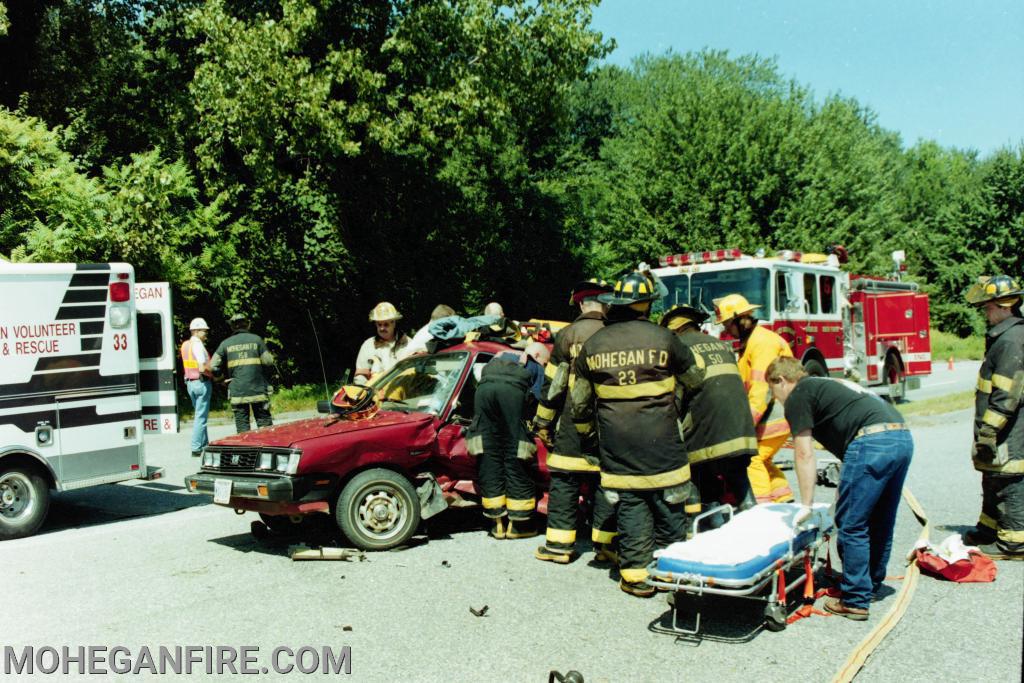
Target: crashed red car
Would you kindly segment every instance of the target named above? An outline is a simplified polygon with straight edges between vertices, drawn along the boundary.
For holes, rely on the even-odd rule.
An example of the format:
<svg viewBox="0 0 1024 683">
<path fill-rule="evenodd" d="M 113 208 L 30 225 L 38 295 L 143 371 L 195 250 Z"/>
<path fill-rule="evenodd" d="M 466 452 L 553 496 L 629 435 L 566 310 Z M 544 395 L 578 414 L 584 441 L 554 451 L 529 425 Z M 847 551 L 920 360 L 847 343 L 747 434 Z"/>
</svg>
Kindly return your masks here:
<svg viewBox="0 0 1024 683">
<path fill-rule="evenodd" d="M 360 549 L 381 550 L 404 544 L 416 531 L 420 521 L 445 509 L 453 499 L 478 499 L 475 459 L 467 453 L 464 432 L 472 420 L 475 392 L 483 367 L 493 357 L 509 348 L 499 343 L 479 341 L 450 347 L 437 353 L 414 356 L 400 362 L 373 386 L 384 399 L 377 414 L 362 420 L 341 419 L 336 415 L 308 419 L 248 432 L 215 441 L 203 450 L 201 471 L 184 479 L 189 491 L 213 494 L 215 503 L 234 509 L 256 511 L 271 529 L 281 530 L 311 513 L 330 513 L 346 537 Z M 538 440 L 538 456 L 533 469 L 539 490 L 547 491 L 546 450 Z M 546 495 L 537 507 L 546 512 Z M 330 409 L 321 401 L 320 411 Z"/>
</svg>

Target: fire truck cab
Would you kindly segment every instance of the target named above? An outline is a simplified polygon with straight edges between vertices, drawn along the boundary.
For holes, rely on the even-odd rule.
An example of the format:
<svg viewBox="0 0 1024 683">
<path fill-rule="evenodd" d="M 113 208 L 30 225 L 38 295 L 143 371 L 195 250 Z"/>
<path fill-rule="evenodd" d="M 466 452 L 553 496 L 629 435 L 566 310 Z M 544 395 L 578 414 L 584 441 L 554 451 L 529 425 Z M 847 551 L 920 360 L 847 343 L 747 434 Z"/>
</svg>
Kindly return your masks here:
<svg viewBox="0 0 1024 683">
<path fill-rule="evenodd" d="M 928 294 L 919 291 L 917 284 L 899 281 L 900 260 L 893 280 L 853 275 L 842 270 L 836 256 L 782 251 L 773 256 L 747 255 L 736 248 L 665 256 L 653 270 L 667 290 L 661 301 L 662 311 L 681 303 L 714 314 L 714 300 L 736 292 L 758 307 L 753 316 L 788 341 L 795 357 L 801 359 L 810 375 L 842 377 L 874 387 L 894 401 L 903 398 L 908 390 L 919 387 L 920 377 L 931 372 Z"/>
</svg>

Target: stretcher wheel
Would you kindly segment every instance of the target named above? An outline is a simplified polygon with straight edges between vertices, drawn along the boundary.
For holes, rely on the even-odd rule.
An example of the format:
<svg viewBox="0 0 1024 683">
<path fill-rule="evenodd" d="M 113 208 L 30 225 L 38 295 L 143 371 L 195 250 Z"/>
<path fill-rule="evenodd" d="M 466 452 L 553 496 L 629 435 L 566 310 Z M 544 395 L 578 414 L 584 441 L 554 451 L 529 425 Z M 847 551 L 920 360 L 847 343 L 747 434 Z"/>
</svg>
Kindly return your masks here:
<svg viewBox="0 0 1024 683">
<path fill-rule="evenodd" d="M 787 616 L 785 606 L 777 603 L 769 603 L 766 607 L 764 612 L 765 620 L 764 624 L 766 629 L 770 631 L 777 632 L 784 630 L 787 625 Z"/>
</svg>

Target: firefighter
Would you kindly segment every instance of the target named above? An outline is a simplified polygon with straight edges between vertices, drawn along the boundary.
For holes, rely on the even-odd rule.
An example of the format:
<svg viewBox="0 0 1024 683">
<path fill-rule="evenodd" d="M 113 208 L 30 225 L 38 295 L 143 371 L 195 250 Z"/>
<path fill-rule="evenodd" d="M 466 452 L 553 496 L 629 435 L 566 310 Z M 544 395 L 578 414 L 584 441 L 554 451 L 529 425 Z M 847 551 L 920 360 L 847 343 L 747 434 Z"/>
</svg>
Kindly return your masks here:
<svg viewBox="0 0 1024 683">
<path fill-rule="evenodd" d="M 404 357 L 404 352 L 410 341 L 406 335 L 397 332 L 397 322 L 403 318 L 400 312 L 389 302 L 384 301 L 377 304 L 369 313 L 369 320 L 374 323 L 376 331 L 375 336 L 367 338 L 361 346 L 357 356 L 354 380 L 354 384 L 362 386 L 372 382 L 393 368 L 400 358 Z"/>
<path fill-rule="evenodd" d="M 601 295 L 598 300 L 611 306 L 606 325 L 585 342 L 574 365 L 577 378 L 569 397 L 573 418 L 584 452 L 592 452 L 596 442 L 601 470 L 601 486 L 612 504 L 618 503 L 617 520 L 621 590 L 637 597 L 650 597 L 655 590 L 647 581 L 647 568 L 656 546 L 662 547 L 686 538 L 686 513 L 699 511 L 699 499 L 690 478 L 690 469 L 680 427 L 676 395 L 677 383 L 686 382 L 695 389 L 700 373 L 690 372 L 696 361 L 674 333 L 647 320 L 653 300 L 657 298 L 654 282 L 637 271 L 617 280 L 613 292 Z"/>
<path fill-rule="evenodd" d="M 474 418 L 467 434 L 467 448 L 471 455 L 478 456 L 478 480 L 481 493 L 484 516 L 494 521 L 494 527 L 488 532 L 496 540 L 534 537 L 537 533 L 531 522 L 536 503 L 535 486 L 529 470 L 529 461 L 535 456 L 536 446 L 527 426 L 533 408 L 540 397 L 543 384 L 544 368 L 550 356 L 547 346 L 533 341 L 523 352 L 511 351 L 497 355 L 484 367 L 474 400 Z"/>
<path fill-rule="evenodd" d="M 270 387 L 264 370 L 274 367 L 274 359 L 261 337 L 249 331 L 248 315 L 236 313 L 229 319 L 234 334 L 221 342 L 210 361 L 213 374 L 219 373 L 221 365 L 225 363 L 229 382 L 228 393 L 238 434 L 250 430 L 250 407 L 258 428 L 273 425 L 269 401 Z"/>
<path fill-rule="evenodd" d="M 584 342 L 604 326 L 607 306 L 596 299 L 599 295 L 610 291 L 611 287 L 603 280 L 591 279 L 577 284 L 571 291 L 570 304 L 579 306 L 580 314 L 573 323 L 559 331 L 555 338 L 551 361 L 545 368 L 544 388 L 533 426 L 538 435 L 549 447 L 547 462 L 550 478 L 546 540 L 535 552 L 536 559 L 567 564 L 573 559 L 581 490 L 585 488 L 592 513 L 592 538 L 599 560 L 614 560 L 616 556 L 610 547 L 615 535 L 614 511 L 602 492 L 598 491 L 600 466 L 584 457 L 570 411 L 566 410 L 566 398 L 575 381 L 574 363 Z M 554 431 L 553 443 L 550 435 Z"/>
<path fill-rule="evenodd" d="M 685 304 L 672 307 L 662 318 L 661 325 L 675 332 L 681 341 L 692 353 L 703 378 L 698 390 L 683 399 L 687 401 L 680 411 L 686 415 L 683 428 L 693 480 L 700 494 L 702 506 L 708 507 L 716 503 L 729 503 L 741 511 L 756 505 L 747 473 L 751 458 L 758 450 L 754 426 L 747 411 L 735 409 L 745 403 L 746 395 L 732 348 L 729 344 L 701 332 L 700 327 L 709 315 Z"/>
<path fill-rule="evenodd" d="M 790 436 L 789 427 L 782 415 L 782 408 L 773 401 L 769 386 L 765 380 L 765 372 L 772 361 L 780 357 L 792 357 L 792 352 L 787 342 L 775 332 L 760 326 L 752 314 L 760 305 L 751 305 L 745 297 L 739 294 L 731 294 L 715 301 L 716 321 L 723 326 L 726 333 L 740 341 L 738 366 L 745 389 L 758 443 L 758 453 L 751 459 L 748 475 L 757 502 L 792 502 L 793 494 L 785 475 L 773 462 L 773 458 Z"/>
<path fill-rule="evenodd" d="M 973 465 L 982 475 L 982 508 L 977 527 L 964 535 L 966 544 L 979 546 L 984 552 L 1001 559 L 1024 559 L 1024 425 L 1022 399 L 1024 392 L 1024 320 L 1021 316 L 1022 290 L 1016 281 L 1004 275 L 980 279 L 966 294 L 967 302 L 982 309 L 989 325 L 985 341 L 986 351 L 979 373 L 975 402 L 974 441 L 972 451 Z"/>
</svg>

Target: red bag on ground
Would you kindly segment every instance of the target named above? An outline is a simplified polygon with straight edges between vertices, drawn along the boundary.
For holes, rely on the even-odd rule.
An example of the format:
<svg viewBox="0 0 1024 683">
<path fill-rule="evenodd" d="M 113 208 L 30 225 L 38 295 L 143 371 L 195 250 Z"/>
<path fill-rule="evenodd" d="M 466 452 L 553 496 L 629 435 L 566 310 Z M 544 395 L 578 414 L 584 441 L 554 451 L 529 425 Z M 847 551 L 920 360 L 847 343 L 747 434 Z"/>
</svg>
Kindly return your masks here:
<svg viewBox="0 0 1024 683">
<path fill-rule="evenodd" d="M 978 551 L 969 551 L 970 560 L 959 560 L 951 564 L 943 559 L 922 549 L 915 550 L 918 565 L 922 572 L 939 578 L 957 582 L 991 582 L 995 580 L 997 572 L 996 566 L 992 559 Z"/>
</svg>

